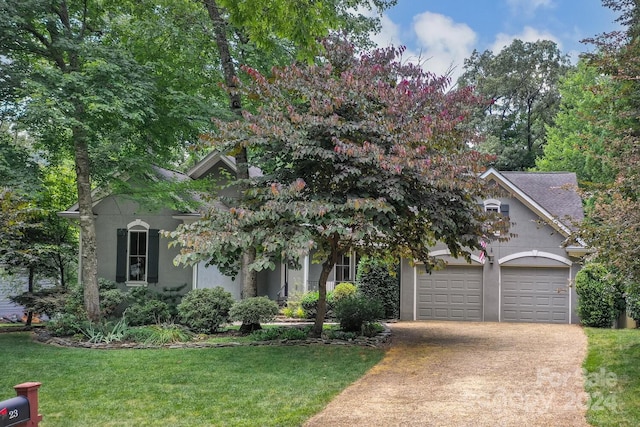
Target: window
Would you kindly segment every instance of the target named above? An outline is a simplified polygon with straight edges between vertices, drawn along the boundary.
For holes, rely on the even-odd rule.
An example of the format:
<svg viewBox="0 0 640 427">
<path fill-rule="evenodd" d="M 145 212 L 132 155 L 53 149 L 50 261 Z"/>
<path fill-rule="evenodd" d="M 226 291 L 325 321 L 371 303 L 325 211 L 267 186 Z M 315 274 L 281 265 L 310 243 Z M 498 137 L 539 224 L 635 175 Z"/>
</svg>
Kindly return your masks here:
<svg viewBox="0 0 640 427">
<path fill-rule="evenodd" d="M 484 201 L 484 208 L 485 212 L 496 212 L 496 213 L 500 212 L 500 207 L 501 203 L 499 200 L 493 199 L 489 199 Z"/>
<path fill-rule="evenodd" d="M 345 281 L 350 281 L 352 280 L 350 272 L 351 272 L 351 266 L 350 262 L 351 258 L 349 255 L 342 255 L 338 260 L 335 267 L 335 281 L 339 283 Z"/>
<path fill-rule="evenodd" d="M 147 260 L 147 231 L 133 230 L 129 230 L 129 247 L 127 268 L 128 272 L 127 276 L 129 281 L 133 281 L 146 282 Z"/>
<path fill-rule="evenodd" d="M 126 229 L 118 229 L 117 236 L 116 282 L 125 282 L 129 285 L 134 286 L 146 285 L 148 283 L 158 283 L 159 230 L 151 229 L 148 224 L 138 219 L 128 224 Z"/>
</svg>

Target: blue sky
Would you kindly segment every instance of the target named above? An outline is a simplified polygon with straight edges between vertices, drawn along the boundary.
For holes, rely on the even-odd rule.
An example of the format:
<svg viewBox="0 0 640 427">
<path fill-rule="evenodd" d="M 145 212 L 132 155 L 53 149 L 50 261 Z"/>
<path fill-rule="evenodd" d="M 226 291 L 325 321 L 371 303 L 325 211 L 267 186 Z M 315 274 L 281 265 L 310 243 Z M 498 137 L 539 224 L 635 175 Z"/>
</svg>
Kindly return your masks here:
<svg viewBox="0 0 640 427">
<path fill-rule="evenodd" d="M 592 50 L 590 46 L 580 43 L 582 39 L 618 28 L 614 21 L 617 16 L 610 9 L 603 7 L 600 0 L 398 0 L 398 5 L 384 13 L 382 31 L 374 36 L 374 41 L 380 46 L 406 46 L 405 59 L 425 61 L 424 68 L 442 75 L 452 66 L 454 80 L 461 72 L 464 59 L 470 56 L 474 49 L 481 52 L 488 49 L 496 53 L 516 38 L 531 42 L 541 39 L 555 40 L 563 53 L 569 54 L 575 63 L 579 53 Z"/>
</svg>

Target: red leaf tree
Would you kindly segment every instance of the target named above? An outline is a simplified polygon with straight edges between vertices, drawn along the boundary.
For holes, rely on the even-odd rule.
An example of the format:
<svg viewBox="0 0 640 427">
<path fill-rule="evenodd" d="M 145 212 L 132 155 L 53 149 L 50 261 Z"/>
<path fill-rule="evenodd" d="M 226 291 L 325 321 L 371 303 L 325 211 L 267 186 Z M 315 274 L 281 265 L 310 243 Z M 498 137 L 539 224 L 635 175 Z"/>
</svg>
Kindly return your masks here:
<svg viewBox="0 0 640 427">
<path fill-rule="evenodd" d="M 228 201 L 230 210 L 212 209 L 204 220 L 182 227 L 171 235 L 184 249 L 176 261 L 187 263 L 207 260 L 228 274 L 237 274 L 242 249 L 252 245 L 258 251 L 253 269 L 274 268 L 280 261 L 296 267 L 305 255 L 312 253 L 314 262 L 323 264 L 319 282 L 319 304 L 314 333 L 320 336 L 326 309 L 326 281 L 340 256 L 353 250 L 363 254 L 421 260 L 430 269 L 437 263 L 428 253 L 437 242 L 444 242 L 454 256 L 469 258 L 472 251 L 479 249 L 478 240 L 485 231 L 486 218 L 476 204 L 484 187 L 478 176 L 486 159 L 468 147 L 473 135 L 468 134 L 464 123 L 479 100 L 467 89 L 449 89 L 449 78 L 435 76 L 414 65 L 401 62 L 402 49 L 380 49 L 355 57 L 353 47 L 342 39 L 325 41 L 325 54 L 316 65 L 294 65 L 274 69 L 269 77 L 245 67 L 251 83 L 240 87 L 241 92 L 261 105 L 254 112 L 244 111 L 242 119 L 231 122 L 217 122 L 218 131 L 213 137 L 213 148 L 225 152 L 242 145 L 251 150 L 253 164 L 263 169 L 264 175 L 252 181 L 250 190 L 243 193 L 243 203 Z"/>
</svg>

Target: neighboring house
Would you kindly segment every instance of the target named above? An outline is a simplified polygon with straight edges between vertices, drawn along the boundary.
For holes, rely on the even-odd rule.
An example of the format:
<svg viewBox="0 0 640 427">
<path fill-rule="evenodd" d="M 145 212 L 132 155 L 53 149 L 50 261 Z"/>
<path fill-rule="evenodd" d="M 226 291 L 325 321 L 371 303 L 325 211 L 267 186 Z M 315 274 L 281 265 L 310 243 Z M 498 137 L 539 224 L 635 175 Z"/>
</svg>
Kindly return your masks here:
<svg viewBox="0 0 640 427">
<path fill-rule="evenodd" d="M 485 254 L 478 253 L 472 256 L 472 263 L 451 257 L 444 247 L 435 247 L 431 254 L 447 262 L 444 269 L 427 273 L 419 263 L 412 267 L 408 261 L 402 261 L 400 316 L 402 320 L 446 320 L 563 323 L 580 323 L 576 313 L 576 297 L 574 278 L 580 267 L 580 259 L 586 252 L 584 247 L 567 244 L 575 223 L 583 219 L 582 203 L 577 191 L 577 181 L 574 173 L 502 172 L 491 169 L 481 175 L 484 179 L 501 187 L 506 192 L 498 196 L 490 196 L 482 202 L 485 209 L 500 212 L 509 217 L 511 224 L 510 232 L 516 235 L 504 243 L 494 240 L 488 242 Z"/>
<path fill-rule="evenodd" d="M 160 235 L 160 230 L 173 231 L 181 224 L 195 221 L 202 216 L 197 212 L 180 212 L 169 209 L 149 210 L 135 200 L 135 196 L 114 195 L 96 189 L 93 208 L 96 224 L 98 271 L 99 277 L 118 282 L 123 290 L 139 286 L 146 286 L 158 291 L 186 284 L 184 292 L 197 288 L 210 288 L 221 286 L 237 299 L 241 298 L 242 277 L 238 276 L 234 280 L 224 275 L 214 266 L 207 266 L 202 262 L 195 266 L 175 266 L 172 261 L 180 251 L 177 247 L 168 248 L 169 240 Z M 274 271 L 263 271 L 258 274 L 258 293 L 276 300 L 317 288 L 317 280 L 321 268 L 320 264 L 311 264 L 309 256 L 304 260 L 302 269 L 294 270 L 282 265 Z M 225 174 L 236 175 L 235 161 L 232 157 L 212 152 L 185 174 L 154 167 L 158 179 L 197 180 L 207 177 L 220 178 Z M 329 288 L 336 282 L 355 279 L 356 257 L 343 256 L 330 279 Z M 75 221 L 79 216 L 77 204 L 58 214 Z M 220 194 L 233 197 L 235 189 L 226 187 Z M 261 172 L 255 168 L 250 168 L 250 176 L 258 176 Z"/>
</svg>

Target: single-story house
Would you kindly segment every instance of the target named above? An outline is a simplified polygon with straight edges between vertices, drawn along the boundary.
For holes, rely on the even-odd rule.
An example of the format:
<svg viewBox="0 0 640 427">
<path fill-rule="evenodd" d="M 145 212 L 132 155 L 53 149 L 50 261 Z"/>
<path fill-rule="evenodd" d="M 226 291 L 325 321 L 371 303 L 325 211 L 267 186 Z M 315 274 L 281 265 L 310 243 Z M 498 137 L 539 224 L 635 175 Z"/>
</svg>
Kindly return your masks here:
<svg viewBox="0 0 640 427">
<path fill-rule="evenodd" d="M 479 252 L 473 256 L 470 264 L 463 259 L 452 258 L 444 247 L 435 247 L 431 254 L 446 261 L 446 268 L 428 273 L 420 263 L 413 264 L 404 259 L 401 268 L 401 289 L 400 316 L 402 320 L 446 320 L 560 323 L 580 323 L 576 313 L 577 296 L 573 281 L 580 266 L 580 259 L 586 252 L 584 245 L 571 245 L 569 239 L 576 224 L 584 218 L 581 199 L 577 192 L 577 181 L 574 173 L 558 172 L 501 172 L 491 169 L 481 175 L 487 182 L 499 186 L 503 191 L 482 201 L 485 210 L 500 212 L 509 217 L 511 238 L 507 241 L 489 240 L 484 253 Z"/>
<path fill-rule="evenodd" d="M 242 286 L 241 276 L 233 278 L 224 275 L 214 266 L 206 266 L 204 261 L 194 266 L 174 266 L 173 261 L 179 251 L 177 247 L 168 248 L 169 240 L 160 235 L 161 230 L 174 231 L 180 224 L 194 222 L 202 216 L 197 212 L 181 212 L 169 209 L 148 210 L 132 196 L 111 194 L 98 189 L 94 198 L 93 211 L 95 215 L 97 240 L 98 276 L 119 283 L 124 290 L 138 286 L 146 286 L 158 291 L 187 284 L 183 292 L 197 288 L 210 288 L 221 286 L 239 300 Z M 311 263 L 308 256 L 300 270 L 294 270 L 283 265 L 274 271 L 263 271 L 258 274 L 258 293 L 276 300 L 316 288 L 321 266 Z M 185 174 L 155 167 L 156 179 L 196 180 L 208 177 L 216 179 L 237 173 L 234 158 L 213 151 Z M 355 280 L 356 257 L 344 255 L 330 278 L 330 288 L 335 282 Z M 78 204 L 58 214 L 73 220 L 79 218 Z M 223 195 L 232 196 L 235 190 L 231 187 L 221 190 Z M 251 167 L 250 176 L 256 176 L 261 171 Z"/>
<path fill-rule="evenodd" d="M 575 312 L 575 291 L 572 285 L 584 248 L 562 246 L 573 228 L 567 218 L 582 220 L 581 200 L 575 190 L 576 178 L 572 173 L 544 173 L 500 172 L 490 169 L 482 177 L 503 187 L 508 195 L 484 200 L 484 209 L 506 213 L 513 224 L 511 231 L 518 235 L 507 242 L 489 244 L 486 257 L 475 256 L 472 264 L 453 258 L 442 248 L 434 248 L 433 255 L 443 258 L 447 263 L 446 269 L 428 274 L 419 266 L 403 260 L 400 275 L 401 290 L 400 313 L 403 320 L 437 319 L 505 321 L 578 322 Z M 169 209 L 147 210 L 132 197 L 107 193 L 93 199 L 98 247 L 98 277 L 118 282 L 123 289 L 144 285 L 158 291 L 186 284 L 185 290 L 221 286 L 239 300 L 242 280 L 240 276 L 234 280 L 220 273 L 218 269 L 203 262 L 194 266 L 175 266 L 172 262 L 180 249 L 168 246 L 169 240 L 159 234 L 159 230 L 174 230 L 178 225 L 195 221 L 201 216 L 196 212 L 180 212 Z M 307 257 L 298 271 L 283 265 L 273 271 L 263 271 L 258 274 L 258 293 L 277 300 L 316 289 L 321 268 Z M 195 180 L 236 173 L 235 159 L 213 151 L 185 174 L 156 168 L 159 179 Z M 341 258 L 329 278 L 328 290 L 341 281 L 355 281 L 358 256 L 349 253 Z M 78 205 L 59 214 L 72 219 L 78 218 Z M 232 195 L 234 188 L 226 188 L 226 195 Z M 252 169 L 249 174 L 259 174 L 260 170 Z"/>
</svg>

